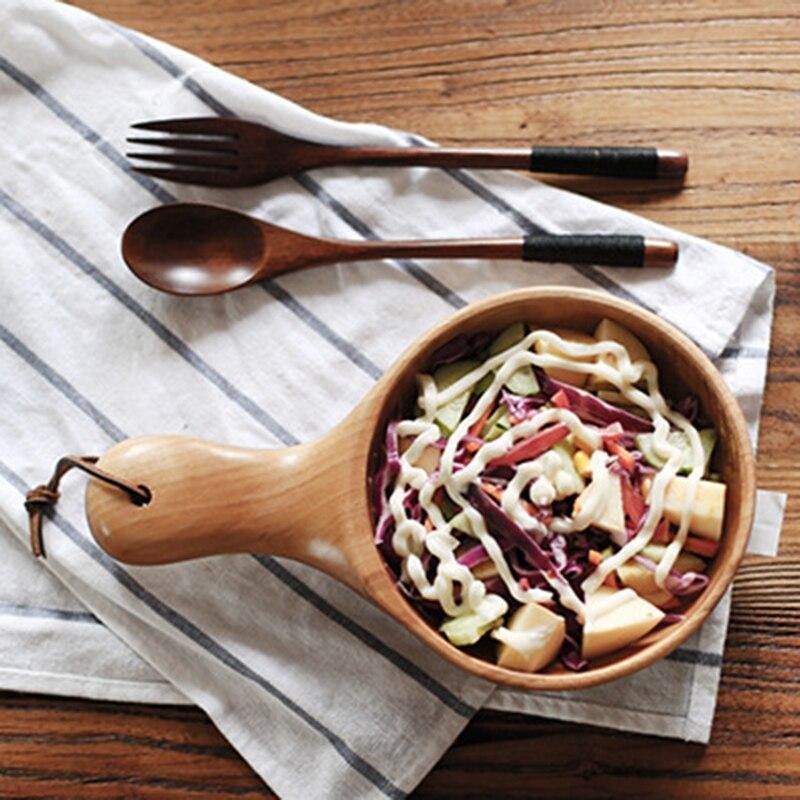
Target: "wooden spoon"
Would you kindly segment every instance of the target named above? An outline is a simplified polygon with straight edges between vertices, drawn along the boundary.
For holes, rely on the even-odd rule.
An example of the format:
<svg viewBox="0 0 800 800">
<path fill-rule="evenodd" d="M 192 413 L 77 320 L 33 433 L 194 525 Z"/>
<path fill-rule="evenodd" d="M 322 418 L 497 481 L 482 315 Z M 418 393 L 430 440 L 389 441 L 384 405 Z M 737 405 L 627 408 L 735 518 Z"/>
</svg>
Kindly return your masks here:
<svg viewBox="0 0 800 800">
<path fill-rule="evenodd" d="M 207 205 L 186 203 L 161 206 L 146 212 L 129 224 L 122 238 L 122 254 L 130 269 L 147 284 L 166 292 L 182 295 L 210 295 L 224 293 L 281 273 L 324 264 L 386 258 L 485 258 L 602 264 L 616 266 L 674 266 L 678 252 L 677 244 L 668 240 L 638 236 L 596 235 L 531 235 L 524 238 L 429 241 L 369 241 L 322 239 L 301 234 L 257 219 L 233 210 Z"/>
<path fill-rule="evenodd" d="M 126 440 L 103 455 L 96 466 L 150 490 L 150 502 L 138 507 L 123 492 L 93 478 L 88 485 L 86 502 L 88 521 L 96 541 L 113 557 L 132 564 L 160 564 L 226 553 L 251 552 L 284 556 L 318 567 L 377 604 L 435 650 L 460 667 L 495 683 L 535 690 L 578 689 L 619 678 L 651 664 L 676 648 L 700 626 L 728 588 L 745 548 L 753 518 L 755 491 L 754 459 L 746 426 L 737 402 L 708 358 L 684 335 L 658 317 L 631 304 L 597 292 L 565 288 L 515 290 L 468 306 L 412 344 L 347 418 L 320 440 L 285 449 L 254 450 L 175 436 L 155 436 Z M 428 364 L 432 352 L 458 334 L 501 329 L 520 319 L 542 327 L 565 325 L 591 331 L 603 317 L 621 323 L 642 340 L 659 365 L 661 381 L 673 397 L 690 386 L 720 436 L 715 466 L 727 485 L 726 515 L 719 551 L 709 569 L 710 585 L 686 608 L 684 621 L 653 632 L 628 648 L 591 663 L 586 670 L 575 674 L 554 663 L 542 673 L 527 674 L 506 669 L 468 654 L 451 645 L 420 617 L 397 587 L 373 542 L 374 517 L 367 482 L 377 463 L 387 423 L 415 392 L 415 375 Z M 198 591 L 213 591 L 213 587 L 198 587 Z"/>
</svg>

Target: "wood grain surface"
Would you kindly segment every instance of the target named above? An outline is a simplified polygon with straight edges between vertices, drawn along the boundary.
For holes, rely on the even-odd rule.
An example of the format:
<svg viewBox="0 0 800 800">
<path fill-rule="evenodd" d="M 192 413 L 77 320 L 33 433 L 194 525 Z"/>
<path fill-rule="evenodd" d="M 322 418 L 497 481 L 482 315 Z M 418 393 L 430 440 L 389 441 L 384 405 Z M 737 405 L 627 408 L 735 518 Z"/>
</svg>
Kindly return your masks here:
<svg viewBox="0 0 800 800">
<path fill-rule="evenodd" d="M 442 143 L 517 146 L 528 144 L 655 144 L 688 149 L 692 162 L 683 192 L 598 179 L 560 178 L 551 181 L 745 251 L 778 268 L 778 298 L 758 462 L 759 486 L 791 493 L 779 559 L 747 558 L 737 580 L 713 737 L 707 747 L 492 712 L 481 712 L 419 788 L 416 797 L 581 797 L 800 798 L 800 470 L 797 455 L 800 445 L 799 246 L 800 203 L 800 7 L 791 0 L 639 0 L 546 2 L 410 0 L 193 0 L 78 0 L 78 5 L 168 41 L 322 113 L 350 120 L 370 120 L 419 132 Z M 272 797 L 199 710 L 78 701 L 0 693 L 0 797 L 123 798 Z"/>
</svg>

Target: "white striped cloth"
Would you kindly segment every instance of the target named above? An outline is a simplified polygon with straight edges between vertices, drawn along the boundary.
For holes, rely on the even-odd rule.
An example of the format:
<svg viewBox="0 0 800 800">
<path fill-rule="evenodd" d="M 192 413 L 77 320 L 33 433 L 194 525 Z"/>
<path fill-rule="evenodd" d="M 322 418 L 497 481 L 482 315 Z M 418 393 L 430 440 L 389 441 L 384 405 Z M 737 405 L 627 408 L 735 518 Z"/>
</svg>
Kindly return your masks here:
<svg viewBox="0 0 800 800">
<path fill-rule="evenodd" d="M 313 439 L 341 419 L 413 338 L 466 302 L 509 288 L 542 284 L 598 287 L 652 309 L 685 330 L 711 354 L 738 395 L 756 436 L 769 343 L 774 285 L 772 270 L 740 254 L 512 174 L 425 170 L 327 169 L 251 189 L 228 191 L 160 184 L 132 173 L 121 153 L 129 123 L 159 117 L 238 114 L 304 137 L 332 143 L 406 143 L 408 135 L 371 125 L 350 125 L 324 119 L 177 50 L 74 9 L 42 0 L 7 0 L 0 7 L 0 100 L 3 110 L 0 183 L 2 298 L 0 321 L 0 520 L 0 687 L 125 700 L 198 704 L 274 791 L 287 798 L 405 796 L 427 773 L 478 708 L 483 705 L 703 741 L 709 736 L 727 619 L 727 600 L 696 638 L 659 665 L 624 682 L 580 694 L 549 696 L 499 691 L 442 661 L 375 608 L 309 567 L 264 557 L 225 557 L 166 567 L 133 568 L 116 564 L 99 550 L 87 532 L 82 509 L 82 478 L 68 477 L 55 518 L 46 523 L 47 562 L 35 563 L 27 552 L 23 496 L 65 452 L 98 453 L 128 435 L 175 431 L 243 445 L 275 446 Z M 359 238 L 514 234 L 534 230 L 668 233 L 681 241 L 681 263 L 673 273 L 482 262 L 380 262 L 325 268 L 294 274 L 224 297 L 190 300 L 161 295 L 135 280 L 119 257 L 119 236 L 128 221 L 149 207 L 176 199 L 205 200 L 243 209 L 282 225 L 315 234 Z M 760 496 L 758 548 L 774 549 L 780 524 L 782 497 Z"/>
</svg>

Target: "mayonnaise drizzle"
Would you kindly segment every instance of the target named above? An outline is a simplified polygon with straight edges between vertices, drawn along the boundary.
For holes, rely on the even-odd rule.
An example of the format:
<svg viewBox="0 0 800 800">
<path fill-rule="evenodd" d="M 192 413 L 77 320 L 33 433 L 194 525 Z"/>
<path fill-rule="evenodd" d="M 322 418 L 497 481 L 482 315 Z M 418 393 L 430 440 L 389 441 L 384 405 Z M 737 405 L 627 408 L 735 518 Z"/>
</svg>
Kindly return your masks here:
<svg viewBox="0 0 800 800">
<path fill-rule="evenodd" d="M 609 574 L 646 546 L 661 518 L 666 487 L 680 469 L 683 453 L 667 441 L 670 423 L 686 434 L 692 448 L 692 469 L 688 477 L 685 506 L 679 531 L 659 564 L 654 579 L 662 587 L 685 542 L 695 493 L 704 471 L 704 452 L 698 432 L 685 417 L 669 408 L 659 390 L 657 367 L 650 361 L 631 362 L 625 347 L 613 341 L 604 341 L 589 345 L 565 340 L 549 330 L 536 330 L 512 347 L 492 357 L 440 392 L 429 374 L 418 374 L 420 418 L 398 423 L 398 436 L 414 438 L 412 443 L 400 457 L 400 470 L 388 503 L 396 525 L 392 546 L 402 561 L 403 576 L 411 580 L 423 598 L 437 601 L 450 617 L 477 611 L 492 620 L 507 612 L 507 604 L 499 596 L 487 593 L 484 583 L 473 576 L 471 570 L 458 562 L 455 552 L 459 542 L 432 496 L 442 486 L 452 501 L 463 509 L 473 535 L 482 543 L 512 597 L 520 603 L 548 601 L 552 596 L 547 590 L 522 588 L 511 572 L 498 541 L 488 532 L 482 516 L 474 509 L 464 495 L 489 462 L 507 452 L 516 441 L 530 436 L 546 425 L 561 422 L 595 450 L 590 461 L 592 481 L 580 513 L 571 518 L 553 519 L 550 529 L 563 534 L 587 528 L 604 508 L 612 478 L 600 435 L 567 409 L 547 408 L 480 447 L 466 467 L 454 472 L 454 459 L 462 438 L 492 403 L 509 377 L 523 366 L 558 367 L 598 376 L 614 386 L 621 395 L 647 413 L 654 425 L 653 450 L 666 463 L 653 480 L 648 498 L 649 510 L 639 533 L 612 556 L 605 559 L 581 585 L 586 597 L 596 591 Z M 533 480 L 532 494 L 544 500 L 560 479 L 553 461 L 547 462 L 548 453 L 532 461 L 520 464 L 502 499 L 503 510 L 523 528 L 543 533 L 548 530 L 519 503 L 522 490 Z M 439 471 L 430 476 L 412 463 L 441 436 L 435 420 L 437 409 L 471 389 L 480 379 L 496 370 L 494 380 L 448 439 L 440 460 Z M 586 607 L 566 581 L 547 578 L 562 604 L 584 620 Z M 407 517 L 403 501 L 409 489 L 419 490 L 419 501 L 433 525 L 433 531 Z M 615 365 L 599 359 L 592 362 L 573 361 L 551 352 L 531 352 L 538 341 L 572 358 L 612 355 Z M 421 559 L 426 550 L 438 561 L 433 582 L 428 581 Z M 460 585 L 460 599 L 455 600 L 455 586 Z M 646 392 L 633 385 L 643 380 Z"/>
</svg>

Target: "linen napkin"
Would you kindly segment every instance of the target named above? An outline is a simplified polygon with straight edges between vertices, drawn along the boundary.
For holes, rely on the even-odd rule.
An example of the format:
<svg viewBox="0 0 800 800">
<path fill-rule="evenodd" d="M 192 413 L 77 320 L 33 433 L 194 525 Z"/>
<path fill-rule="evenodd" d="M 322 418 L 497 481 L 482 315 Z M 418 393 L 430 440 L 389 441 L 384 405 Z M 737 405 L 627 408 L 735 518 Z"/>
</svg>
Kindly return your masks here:
<svg viewBox="0 0 800 800">
<path fill-rule="evenodd" d="M 771 329 L 774 280 L 770 269 L 741 254 L 513 174 L 431 170 L 327 169 L 236 192 L 161 184 L 132 172 L 121 151 L 130 122 L 176 116 L 240 114 L 302 137 L 335 144 L 406 144 L 410 135 L 373 125 L 350 125 L 323 118 L 179 51 L 75 9 L 42 0 L 11 0 L 0 6 L 0 96 L 5 124 L 0 149 L 0 239 L 2 246 L 0 521 L 3 552 L 0 575 L 0 687 L 141 701 L 197 703 L 274 791 L 285 797 L 403 797 L 423 778 L 478 708 L 484 705 L 651 732 L 662 719 L 664 735 L 705 740 L 710 728 L 728 612 L 725 601 L 697 638 L 648 673 L 591 692 L 553 697 L 501 691 L 450 666 L 364 600 L 309 567 L 273 558 L 238 556 L 141 569 L 117 564 L 96 547 L 83 521 L 82 478 L 68 477 L 54 518 L 46 524 L 47 561 L 35 564 L 27 554 L 23 496 L 65 452 L 101 452 L 128 435 L 176 432 L 251 446 L 279 446 L 316 438 L 341 419 L 412 339 L 468 301 L 522 285 L 557 284 L 599 288 L 650 308 L 686 331 L 715 359 L 743 405 L 755 438 Z M 127 221 L 153 205 L 178 199 L 226 204 L 294 229 L 322 236 L 362 238 L 510 235 L 537 230 L 667 234 L 681 242 L 681 262 L 672 273 L 490 262 L 379 262 L 328 267 L 294 274 L 224 297 L 187 300 L 159 294 L 138 282 L 120 261 L 119 236 Z M 773 549 L 780 526 L 781 496 L 759 496 L 759 548 Z M 674 685 L 674 695 L 660 697 L 657 685 Z"/>
</svg>

